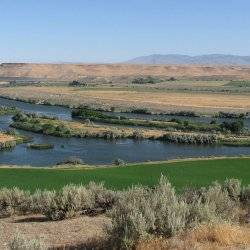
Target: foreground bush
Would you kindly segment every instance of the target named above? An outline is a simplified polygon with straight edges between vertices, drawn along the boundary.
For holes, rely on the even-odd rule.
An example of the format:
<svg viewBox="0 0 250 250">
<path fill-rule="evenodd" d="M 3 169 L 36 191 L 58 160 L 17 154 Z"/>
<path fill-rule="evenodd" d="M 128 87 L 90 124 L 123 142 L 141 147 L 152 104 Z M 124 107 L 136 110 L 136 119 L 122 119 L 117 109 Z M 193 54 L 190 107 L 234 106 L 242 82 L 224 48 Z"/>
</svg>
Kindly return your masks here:
<svg viewBox="0 0 250 250">
<path fill-rule="evenodd" d="M 80 186 L 70 185 L 66 186 L 61 190 L 57 192 L 55 191 L 37 191 L 33 196 L 33 210 L 38 211 L 42 213 L 51 220 L 60 220 L 74 217 L 78 216 L 82 214 L 90 214 L 100 212 L 104 212 L 112 207 L 116 199 L 116 193 L 112 191 L 108 190 L 101 184 L 90 183 L 89 185 L 85 186 Z"/>
<path fill-rule="evenodd" d="M 18 234 L 9 242 L 9 249 L 12 250 L 44 250 L 48 249 L 44 243 L 41 240 L 37 239 L 29 240 Z"/>
<path fill-rule="evenodd" d="M 141 240 L 151 237 L 157 236 L 170 237 L 185 229 L 190 228 L 202 223 L 211 223 L 227 221 L 230 222 L 239 220 L 239 198 L 241 191 L 239 192 L 240 183 L 235 180 L 228 180 L 222 185 L 215 183 L 209 187 L 198 190 L 191 190 L 181 195 L 176 194 L 175 190 L 167 180 L 166 178 L 162 177 L 158 185 L 153 189 L 149 189 L 141 187 L 135 187 L 127 190 L 115 205 L 110 214 L 112 222 L 112 227 L 108 229 L 111 239 L 117 249 L 131 249 Z"/>
<path fill-rule="evenodd" d="M 1 217 L 10 216 L 14 214 L 23 214 L 31 210 L 32 199 L 30 193 L 31 192 L 21 190 L 18 188 L 13 188 L 9 189 L 5 188 L 0 189 L 0 215 Z"/>
<path fill-rule="evenodd" d="M 51 220 L 60 220 L 75 217 L 84 214 L 90 215 L 88 214 L 102 213 L 112 208 L 118 197 L 118 193 L 114 191 L 106 189 L 103 184 L 96 184 L 92 182 L 85 186 L 79 185 L 68 185 L 57 191 L 37 190 L 33 195 L 28 191 L 24 191 L 17 188 L 8 189 L 4 188 L 0 189 L 0 217 L 6 217 L 14 215 L 19 215 L 29 213 L 41 213 Z"/>
</svg>

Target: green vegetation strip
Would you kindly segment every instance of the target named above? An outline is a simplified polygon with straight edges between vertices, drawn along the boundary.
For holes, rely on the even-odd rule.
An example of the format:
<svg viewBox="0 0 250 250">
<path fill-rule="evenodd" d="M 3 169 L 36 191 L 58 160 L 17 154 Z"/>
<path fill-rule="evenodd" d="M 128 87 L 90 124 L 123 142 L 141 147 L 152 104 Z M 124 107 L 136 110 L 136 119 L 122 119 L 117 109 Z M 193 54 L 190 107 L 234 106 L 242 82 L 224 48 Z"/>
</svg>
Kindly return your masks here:
<svg viewBox="0 0 250 250">
<path fill-rule="evenodd" d="M 125 167 L 96 168 L 86 169 L 64 169 L 14 168 L 0 168 L 0 187 L 11 187 L 15 186 L 33 191 L 38 188 L 43 189 L 58 189 L 67 184 L 73 183 L 76 184 L 85 184 L 91 181 L 100 182 L 104 182 L 107 187 L 120 190 L 135 185 L 140 184 L 148 186 L 152 186 L 156 184 L 160 178 L 161 174 L 166 175 L 176 188 L 179 189 L 189 186 L 193 186 L 197 187 L 206 186 L 217 180 L 220 182 L 228 178 L 236 178 L 242 181 L 243 185 L 250 184 L 250 158 L 233 158 L 229 159 L 200 160 L 188 161 L 157 163 L 130 165 Z"/>
<path fill-rule="evenodd" d="M 140 126 L 147 127 L 164 129 L 168 130 L 177 129 L 183 131 L 206 132 L 222 131 L 225 127 L 222 127 L 218 124 L 207 124 L 203 123 L 186 121 L 182 121 L 178 119 L 174 119 L 167 121 L 157 121 L 151 120 L 133 119 L 127 118 L 123 116 L 119 117 L 112 115 L 106 115 L 99 111 L 91 109 L 92 108 L 85 106 L 80 107 L 76 108 L 72 111 L 72 117 L 73 117 L 85 120 L 88 119 L 95 122 L 100 122 L 108 124 L 112 124 L 128 126 Z M 136 110 L 138 111 L 143 114 L 143 110 Z M 195 115 L 190 112 L 191 117 Z M 182 114 L 188 114 L 184 112 L 183 112 Z"/>
<path fill-rule="evenodd" d="M 0 116 L 5 115 L 13 115 L 17 113 L 18 111 L 18 109 L 14 107 L 0 106 Z"/>
<path fill-rule="evenodd" d="M 54 145 L 52 144 L 31 144 L 27 146 L 28 148 L 33 149 L 39 150 L 48 149 L 53 149 L 54 147 Z"/>
</svg>

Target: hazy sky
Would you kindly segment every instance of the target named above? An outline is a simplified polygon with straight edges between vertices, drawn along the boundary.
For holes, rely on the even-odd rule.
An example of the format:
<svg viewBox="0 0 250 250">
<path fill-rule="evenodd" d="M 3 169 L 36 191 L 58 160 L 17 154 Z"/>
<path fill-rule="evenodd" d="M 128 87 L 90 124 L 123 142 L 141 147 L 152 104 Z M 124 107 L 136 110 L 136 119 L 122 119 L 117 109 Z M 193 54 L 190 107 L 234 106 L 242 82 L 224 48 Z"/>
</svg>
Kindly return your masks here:
<svg viewBox="0 0 250 250">
<path fill-rule="evenodd" d="M 213 53 L 220 53 L 246 55 L 250 55 L 250 0 L 40 0 L 0 0 L 0 61 L 24 61 L 47 62 L 113 62 L 126 60 L 138 56 L 152 54 L 166 54 L 173 53 L 195 55 Z"/>
</svg>

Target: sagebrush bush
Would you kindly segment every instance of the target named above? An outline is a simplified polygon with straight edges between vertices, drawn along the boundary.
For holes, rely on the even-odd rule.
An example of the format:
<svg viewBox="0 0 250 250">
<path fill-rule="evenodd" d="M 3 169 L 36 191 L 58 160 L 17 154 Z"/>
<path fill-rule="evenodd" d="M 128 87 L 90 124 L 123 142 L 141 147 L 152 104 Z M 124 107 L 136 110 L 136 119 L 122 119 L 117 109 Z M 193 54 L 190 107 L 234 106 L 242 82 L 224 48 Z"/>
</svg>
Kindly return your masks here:
<svg viewBox="0 0 250 250">
<path fill-rule="evenodd" d="M 156 187 L 151 196 L 151 208 L 153 209 L 155 218 L 154 229 L 155 233 L 166 236 L 170 236 L 174 235 L 179 231 L 185 228 L 186 224 L 186 219 L 189 213 L 188 203 L 179 199 L 175 192 L 175 190 L 167 180 L 165 177 L 161 177 L 159 184 Z"/>
<path fill-rule="evenodd" d="M 112 220 L 112 226 L 107 231 L 111 238 L 111 240 L 114 244 L 115 249 L 129 249 L 133 247 L 136 241 L 147 236 L 150 229 L 153 227 L 155 219 L 154 215 L 151 210 L 150 205 L 150 192 L 142 187 L 133 187 L 125 192 L 118 201 L 112 210 L 110 214 L 109 214 Z"/>
<path fill-rule="evenodd" d="M 236 221 L 239 219 L 239 205 L 237 200 L 228 192 L 226 187 L 230 186 L 229 183 L 234 183 L 234 180 L 228 180 L 222 185 L 216 182 L 212 185 L 207 188 L 202 188 L 198 191 L 194 193 L 192 198 L 189 197 L 189 213 L 188 223 L 194 226 L 194 225 L 205 222 Z"/>
<path fill-rule="evenodd" d="M 115 205 L 114 208 L 110 214 L 112 221 L 112 228 L 107 231 L 110 233 L 112 239 L 116 244 L 118 249 L 131 249 L 137 241 L 152 234 L 168 236 L 174 235 L 181 230 L 185 228 L 186 224 L 186 218 L 188 215 L 188 205 L 184 201 L 180 201 L 177 196 L 174 189 L 165 177 L 161 177 L 159 184 L 155 188 L 154 190 L 148 189 L 141 187 L 135 187 L 130 189 L 126 192 L 123 195 Z"/>
<path fill-rule="evenodd" d="M 90 182 L 86 187 L 89 193 L 89 198 L 90 196 L 91 200 L 92 209 L 96 209 L 99 208 L 105 211 L 113 207 L 113 206 L 118 199 L 119 197 L 117 192 L 110 190 L 109 190 L 104 187 L 104 183 L 101 183 L 97 184 L 93 182 Z"/>
<path fill-rule="evenodd" d="M 119 200 L 115 204 L 113 209 L 110 214 L 112 222 L 112 227 L 108 229 L 112 242 L 115 242 L 117 249 L 130 249 L 134 247 L 137 242 L 149 236 L 157 236 L 170 237 L 185 229 L 190 228 L 202 223 L 219 222 L 226 221 L 230 222 L 239 220 L 239 200 L 238 196 L 241 190 L 240 182 L 233 180 L 228 180 L 222 185 L 216 182 L 207 188 L 195 189 L 188 190 L 180 195 L 176 194 L 175 190 L 165 177 L 161 177 L 159 184 L 152 189 L 148 189 L 144 187 L 134 187 L 123 193 Z M 247 190 L 242 198 L 249 195 Z"/>
<path fill-rule="evenodd" d="M 112 207 L 117 199 L 117 195 L 114 191 L 106 189 L 103 184 L 96 184 L 92 182 L 85 186 L 79 185 L 68 185 L 64 187 L 59 191 L 43 191 L 37 190 L 32 196 L 32 210 L 35 212 L 42 212 L 45 216 L 51 220 L 60 220 L 74 217 L 83 214 L 88 214 L 104 212 Z"/>
<path fill-rule="evenodd" d="M 14 214 L 22 214 L 31 211 L 32 201 L 31 196 L 29 191 L 20 190 L 20 189 L 15 187 L 10 189 L 4 188 L 0 189 L 0 216 L 10 216 Z"/>
<path fill-rule="evenodd" d="M 44 250 L 48 249 L 44 243 L 39 239 L 35 239 L 29 240 L 19 234 L 18 234 L 9 242 L 9 246 L 8 244 L 10 250 Z"/>
<path fill-rule="evenodd" d="M 241 193 L 242 188 L 241 186 L 241 182 L 237 179 L 228 179 L 224 182 L 223 187 L 223 189 L 227 191 L 229 196 L 231 196 L 229 197 L 235 201 L 239 201 Z"/>
<path fill-rule="evenodd" d="M 90 192 L 83 186 L 68 185 L 58 192 L 54 191 L 45 191 L 41 192 L 39 191 L 34 194 L 34 202 L 36 209 L 41 211 L 45 216 L 52 220 L 60 220 L 74 217 L 81 214 L 86 210 L 94 208 L 94 200 Z"/>
<path fill-rule="evenodd" d="M 243 187 L 242 192 L 241 190 L 241 195 L 240 199 L 244 204 L 249 206 L 249 212 L 250 210 L 250 185 L 246 186 L 248 187 Z"/>
</svg>

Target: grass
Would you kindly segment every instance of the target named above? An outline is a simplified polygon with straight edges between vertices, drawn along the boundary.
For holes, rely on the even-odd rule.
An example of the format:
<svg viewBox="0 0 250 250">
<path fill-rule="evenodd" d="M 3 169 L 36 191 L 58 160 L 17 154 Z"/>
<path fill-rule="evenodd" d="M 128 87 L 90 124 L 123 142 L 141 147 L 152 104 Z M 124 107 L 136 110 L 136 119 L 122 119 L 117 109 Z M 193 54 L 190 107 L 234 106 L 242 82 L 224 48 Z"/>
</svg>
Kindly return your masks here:
<svg viewBox="0 0 250 250">
<path fill-rule="evenodd" d="M 203 160 L 155 163 L 148 163 L 131 165 L 124 167 L 77 169 L 70 168 L 66 169 L 30 168 L 0 168 L 0 187 L 11 187 L 15 186 L 33 191 L 38 188 L 43 189 L 58 189 L 65 185 L 70 183 L 79 184 L 89 183 L 91 181 L 100 182 L 104 182 L 107 187 L 120 190 L 135 185 L 140 184 L 148 186 L 152 186 L 156 184 L 162 174 L 167 176 L 176 188 L 179 189 L 189 186 L 199 187 L 208 185 L 215 180 L 222 181 L 228 178 L 237 178 L 242 180 L 243 185 L 250 184 L 250 158 L 226 158 L 224 159 Z"/>
<path fill-rule="evenodd" d="M 246 87 L 244 88 L 249 87 L 250 87 L 250 81 L 248 80 L 237 80 L 239 81 L 234 80 L 236 81 L 231 81 L 224 86 L 240 87 Z"/>
</svg>

